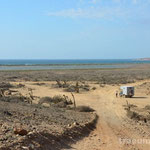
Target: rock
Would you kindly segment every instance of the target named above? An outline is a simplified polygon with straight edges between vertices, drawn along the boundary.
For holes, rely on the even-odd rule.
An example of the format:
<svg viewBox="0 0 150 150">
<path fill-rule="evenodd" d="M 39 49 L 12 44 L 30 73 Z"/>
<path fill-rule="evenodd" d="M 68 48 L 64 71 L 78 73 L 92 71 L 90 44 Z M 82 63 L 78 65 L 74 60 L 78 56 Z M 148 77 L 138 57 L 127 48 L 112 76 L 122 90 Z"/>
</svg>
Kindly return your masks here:
<svg viewBox="0 0 150 150">
<path fill-rule="evenodd" d="M 75 126 L 80 124 L 76 122 L 75 122 L 72 124 Z"/>
<path fill-rule="evenodd" d="M 68 127 L 71 127 L 71 124 L 68 124 Z"/>
<path fill-rule="evenodd" d="M 4 111 L 4 115 L 12 116 L 12 114 L 8 111 Z"/>
<path fill-rule="evenodd" d="M 6 141 L 8 138 L 6 136 L 2 136 L 0 139 L 0 141 Z"/>
<path fill-rule="evenodd" d="M 29 144 L 29 148 L 34 149 L 34 145 L 33 144 Z"/>
<path fill-rule="evenodd" d="M 15 134 L 23 136 L 28 134 L 27 130 L 19 128 L 15 128 L 14 130 L 14 134 Z"/>
<path fill-rule="evenodd" d="M 37 128 L 34 126 L 33 129 L 34 130 Z"/>
<path fill-rule="evenodd" d="M 22 149 L 27 150 L 29 150 L 29 148 L 25 146 L 22 146 Z"/>
<path fill-rule="evenodd" d="M 31 135 L 35 132 L 29 132 L 28 135 Z"/>
</svg>

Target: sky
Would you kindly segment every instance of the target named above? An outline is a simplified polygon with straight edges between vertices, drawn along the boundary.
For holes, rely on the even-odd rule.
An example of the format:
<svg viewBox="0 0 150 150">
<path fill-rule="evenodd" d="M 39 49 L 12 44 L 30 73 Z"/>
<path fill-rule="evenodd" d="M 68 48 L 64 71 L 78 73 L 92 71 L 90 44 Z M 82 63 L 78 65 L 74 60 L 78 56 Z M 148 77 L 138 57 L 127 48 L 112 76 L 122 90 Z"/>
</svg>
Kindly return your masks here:
<svg viewBox="0 0 150 150">
<path fill-rule="evenodd" d="M 120 59 L 137 58 L 150 57 L 150 0 L 0 0 L 0 59 Z"/>
</svg>

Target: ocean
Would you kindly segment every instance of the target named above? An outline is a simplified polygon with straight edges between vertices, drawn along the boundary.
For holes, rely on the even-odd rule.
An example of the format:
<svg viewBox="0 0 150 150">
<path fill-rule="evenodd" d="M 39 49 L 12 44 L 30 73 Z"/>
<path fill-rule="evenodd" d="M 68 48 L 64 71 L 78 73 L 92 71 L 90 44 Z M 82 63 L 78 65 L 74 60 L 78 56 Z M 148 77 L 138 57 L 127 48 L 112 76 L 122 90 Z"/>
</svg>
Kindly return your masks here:
<svg viewBox="0 0 150 150">
<path fill-rule="evenodd" d="M 78 59 L 70 60 L 72 59 L 65 60 L 61 59 L 53 60 L 44 59 L 46 60 L 39 59 L 29 60 L 25 59 L 27 60 L 0 60 L 0 70 L 39 70 L 64 69 L 90 69 L 109 68 L 125 68 L 130 66 L 133 64 L 141 64 L 150 63 L 150 61 L 145 61 L 130 59 Z"/>
</svg>

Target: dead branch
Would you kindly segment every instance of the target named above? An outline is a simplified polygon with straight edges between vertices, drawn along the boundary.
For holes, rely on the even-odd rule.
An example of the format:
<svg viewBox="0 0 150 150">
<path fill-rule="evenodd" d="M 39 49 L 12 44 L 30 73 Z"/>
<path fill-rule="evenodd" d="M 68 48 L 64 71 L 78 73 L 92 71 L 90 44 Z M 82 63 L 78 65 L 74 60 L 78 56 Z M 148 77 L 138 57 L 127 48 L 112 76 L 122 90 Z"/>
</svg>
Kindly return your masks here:
<svg viewBox="0 0 150 150">
<path fill-rule="evenodd" d="M 59 87 L 60 89 L 62 86 L 62 85 L 60 81 L 58 80 L 56 80 L 57 84 Z"/>
<path fill-rule="evenodd" d="M 129 111 L 130 111 L 130 106 L 127 100 L 126 99 L 127 106 Z"/>
<path fill-rule="evenodd" d="M 76 85 L 76 87 L 75 88 L 77 93 L 79 93 L 79 84 L 77 80 Z"/>
<path fill-rule="evenodd" d="M 71 94 L 73 98 L 74 109 L 76 109 L 76 103 L 75 98 L 73 93 L 71 93 Z"/>
</svg>

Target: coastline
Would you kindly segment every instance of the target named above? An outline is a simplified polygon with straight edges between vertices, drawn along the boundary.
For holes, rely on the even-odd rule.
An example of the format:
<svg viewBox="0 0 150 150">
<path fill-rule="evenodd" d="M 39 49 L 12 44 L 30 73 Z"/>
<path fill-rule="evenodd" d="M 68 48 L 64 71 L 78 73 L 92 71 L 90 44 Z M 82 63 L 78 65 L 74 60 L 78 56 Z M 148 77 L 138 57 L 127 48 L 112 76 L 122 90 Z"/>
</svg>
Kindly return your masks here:
<svg viewBox="0 0 150 150">
<path fill-rule="evenodd" d="M 96 69 L 111 68 L 129 68 L 135 65 L 133 64 L 79 64 L 75 65 L 77 64 L 73 64 L 65 65 L 67 64 L 60 65 L 56 65 L 52 64 L 54 65 L 31 65 L 25 66 L 27 65 L 23 66 L 25 65 L 2 65 L 0 66 L 0 70 L 69 70 L 78 69 L 76 70 L 81 69 Z"/>
<path fill-rule="evenodd" d="M 8 67 L 15 66 L 78 66 L 82 65 L 87 66 L 87 65 L 91 66 L 96 65 L 107 65 L 105 66 L 110 65 L 126 65 L 130 64 L 129 65 L 134 63 L 106 63 L 108 64 L 104 63 L 99 63 L 93 64 L 89 63 L 87 64 L 81 63 L 79 64 L 0 64 L 0 68 L 2 66 L 10 66 Z"/>
<path fill-rule="evenodd" d="M 30 70 L 28 71 L 37 70 L 70 70 L 95 69 L 103 69 L 108 68 L 106 69 L 127 68 L 133 68 L 139 65 L 143 65 L 150 64 L 150 61 L 138 61 L 134 59 L 78 59 L 77 61 L 77 59 L 55 60 L 37 60 L 39 59 L 33 60 L 23 60 L 19 59 L 21 60 L 0 60 L 0 71 L 19 70 Z"/>
</svg>

